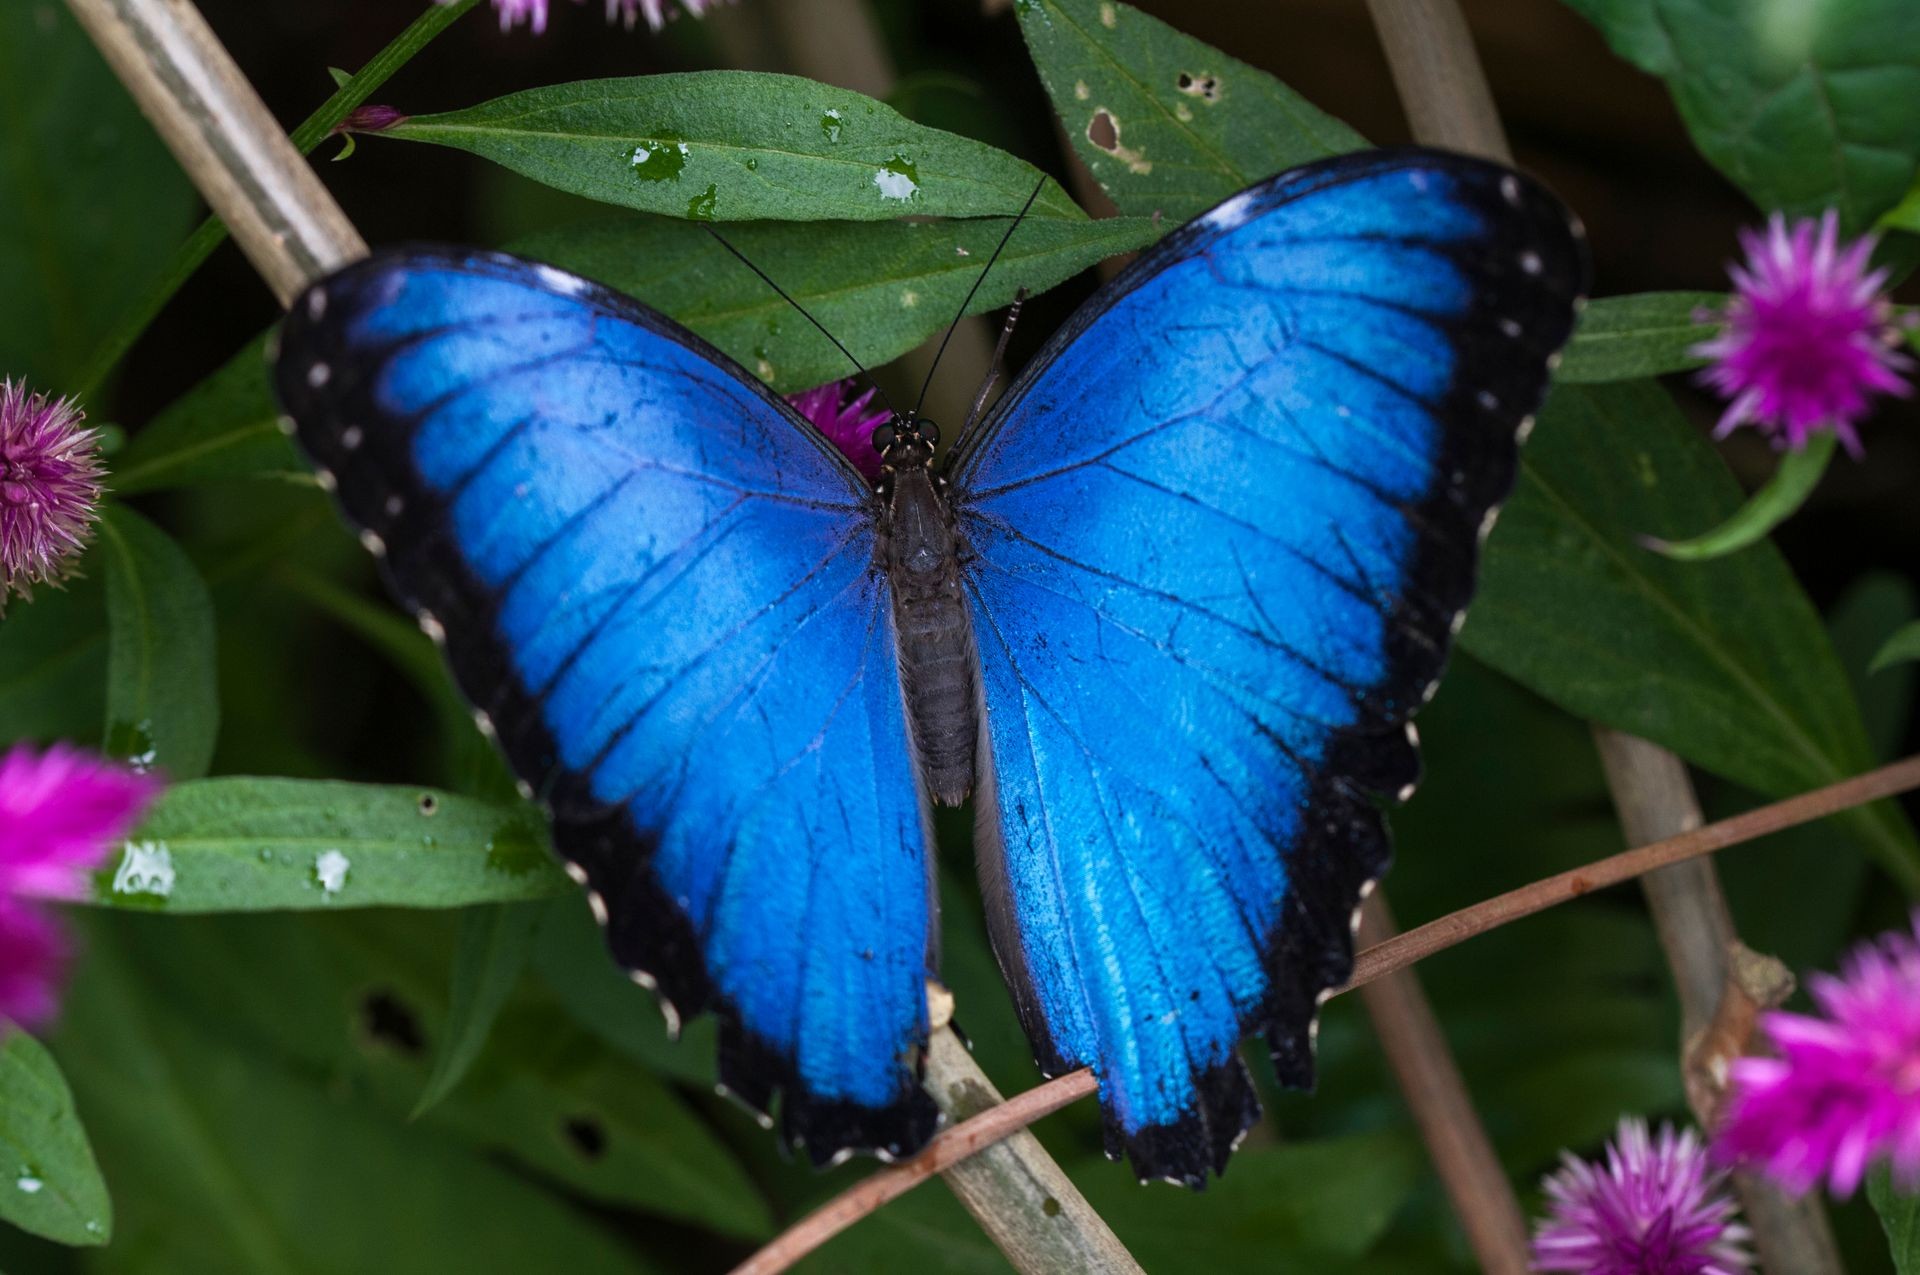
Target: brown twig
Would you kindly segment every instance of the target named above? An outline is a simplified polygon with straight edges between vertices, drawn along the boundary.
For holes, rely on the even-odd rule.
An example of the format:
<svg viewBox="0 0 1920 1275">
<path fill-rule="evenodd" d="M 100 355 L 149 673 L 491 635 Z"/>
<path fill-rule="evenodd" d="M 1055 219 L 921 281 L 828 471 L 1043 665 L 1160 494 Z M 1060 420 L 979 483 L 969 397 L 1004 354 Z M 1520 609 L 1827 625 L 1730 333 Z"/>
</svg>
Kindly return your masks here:
<svg viewBox="0 0 1920 1275">
<path fill-rule="evenodd" d="M 1335 994 L 1353 990 L 1481 933 L 1651 871 L 1728 848 L 1858 806 L 1920 788 L 1920 754 L 1873 771 L 1644 846 L 1632 849 L 1485 901 L 1360 951 L 1353 979 Z M 1008 1114 L 1016 1109 L 1034 1121 L 1098 1091 L 1090 1071 L 1081 1070 L 1047 1081 L 940 1134 L 920 1157 L 876 1172 L 777 1238 L 734 1274 L 776 1275 L 859 1219 L 932 1175 L 1019 1129 L 1024 1123 Z M 938 1153 L 938 1163 L 921 1164 Z"/>
<path fill-rule="evenodd" d="M 1528 1268 L 1528 1239 L 1525 1218 L 1478 1114 L 1430 1002 L 1412 971 L 1403 969 L 1378 978 L 1361 989 L 1376 1034 L 1480 1268 L 1489 1275 L 1525 1275 Z M 1391 939 L 1397 930 L 1383 894 L 1376 892 L 1362 906 L 1357 938 L 1370 947 Z"/>
<path fill-rule="evenodd" d="M 734 1270 L 733 1275 L 777 1275 L 848 1226 L 931 1177 L 1019 1131 L 1035 1121 L 1097 1091 L 1097 1083 L 1090 1072 L 1082 1070 L 1049 1081 L 985 1111 L 937 1135 L 919 1156 L 900 1164 L 878 1171 L 793 1226 Z"/>
<path fill-rule="evenodd" d="M 70 7 L 182 166 L 284 306 L 309 280 L 367 254 L 366 244 L 287 137 L 189 0 L 69 0 Z"/>
<path fill-rule="evenodd" d="M 1920 759 L 1918 755 L 1838 783 L 1762 807 L 1537 881 L 1410 930 L 1359 954 L 1350 988 L 1404 967 L 1484 931 L 1658 869 L 1812 821 L 1849 808 L 1920 787 Z"/>
<path fill-rule="evenodd" d="M 1369 987 L 1365 995 L 1378 1034 L 1458 1218 L 1483 1270 L 1499 1275 L 1526 1275 L 1530 1252 L 1525 1218 L 1421 988 L 1410 976 L 1396 974 Z M 1417 140 L 1504 160 L 1509 158 L 1507 144 L 1464 18 L 1454 0 L 1369 0 L 1369 8 L 1400 99 Z M 1361 931 L 1384 941 L 1394 937 L 1383 910 L 1362 913 Z"/>
<path fill-rule="evenodd" d="M 1778 961 L 1749 951 L 1740 943 L 1712 860 L 1698 859 L 1657 869 L 1639 878 L 1678 991 L 1681 1009 L 1680 1066 L 1691 1109 L 1701 1125 L 1710 1127 L 1732 1058 L 1743 1052 L 1760 1009 L 1780 1002 L 1791 991 L 1792 977 Z M 1642 844 L 1699 827 L 1702 815 L 1687 768 L 1678 756 L 1645 740 L 1600 727 L 1594 737 L 1628 842 Z M 1807 1275 L 1838 1275 L 1842 1268 L 1822 1203 L 1817 1196 L 1793 1197 L 1759 1175 L 1736 1174 L 1732 1182 L 1765 1270 Z"/>
</svg>

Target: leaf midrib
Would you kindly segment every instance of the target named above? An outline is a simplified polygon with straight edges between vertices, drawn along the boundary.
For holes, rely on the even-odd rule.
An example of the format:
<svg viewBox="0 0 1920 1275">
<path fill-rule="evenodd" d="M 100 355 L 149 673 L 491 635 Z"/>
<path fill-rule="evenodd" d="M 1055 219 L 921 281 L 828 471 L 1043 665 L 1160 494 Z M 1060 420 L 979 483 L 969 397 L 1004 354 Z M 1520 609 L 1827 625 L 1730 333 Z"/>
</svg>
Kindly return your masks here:
<svg viewBox="0 0 1920 1275">
<path fill-rule="evenodd" d="M 1663 610 L 1714 662 L 1724 668 L 1742 689 L 1783 727 L 1785 735 L 1814 763 L 1814 774 L 1825 779 L 1842 778 L 1842 772 L 1788 710 L 1685 609 L 1660 588 L 1587 519 L 1523 456 L 1520 469 L 1557 508 L 1558 510 L 1610 559 L 1637 590 Z"/>
</svg>

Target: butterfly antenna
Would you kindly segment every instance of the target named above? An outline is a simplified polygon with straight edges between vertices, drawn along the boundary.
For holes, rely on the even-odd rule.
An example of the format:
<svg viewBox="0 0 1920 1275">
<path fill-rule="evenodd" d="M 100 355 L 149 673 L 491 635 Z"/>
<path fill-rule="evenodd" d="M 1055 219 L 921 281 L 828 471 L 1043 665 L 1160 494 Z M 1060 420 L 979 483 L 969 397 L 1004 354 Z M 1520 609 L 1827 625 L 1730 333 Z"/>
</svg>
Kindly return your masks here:
<svg viewBox="0 0 1920 1275">
<path fill-rule="evenodd" d="M 736 248 L 711 226 L 703 224 L 702 228 L 800 314 L 843 354 L 885 403 L 890 414 L 898 415 L 884 389 L 843 343 L 783 289 L 771 277 Z"/>
<path fill-rule="evenodd" d="M 956 316 L 943 337 L 919 394 L 912 416 L 918 416 L 947 345 L 993 266 L 1010 240 L 1012 235 L 1033 205 L 1048 179 L 1043 175 L 1021 209 L 1007 229 L 962 303 Z"/>
</svg>

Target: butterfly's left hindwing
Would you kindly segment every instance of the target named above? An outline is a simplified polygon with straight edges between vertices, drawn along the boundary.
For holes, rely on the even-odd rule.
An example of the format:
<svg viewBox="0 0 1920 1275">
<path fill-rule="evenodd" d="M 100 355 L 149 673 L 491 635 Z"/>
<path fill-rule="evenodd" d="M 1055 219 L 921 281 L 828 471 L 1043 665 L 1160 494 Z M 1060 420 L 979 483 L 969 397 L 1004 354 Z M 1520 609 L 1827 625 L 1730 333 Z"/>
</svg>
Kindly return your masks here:
<svg viewBox="0 0 1920 1275">
<path fill-rule="evenodd" d="M 1478 545 L 1514 476 L 1518 440 L 1546 389 L 1550 358 L 1567 338 L 1585 276 L 1584 250 L 1564 208 L 1529 181 L 1500 167 L 1431 151 L 1368 152 L 1298 169 L 1247 191 L 1171 235 L 1095 298 L 1016 383 L 976 440 L 965 440 L 953 474 L 985 703 L 977 840 L 996 949 L 1046 1070 L 1091 1066 L 1100 1077 L 1110 1153 L 1128 1153 L 1140 1175 L 1203 1184 L 1259 1112 L 1236 1048 L 1244 1034 L 1265 1033 L 1284 1083 L 1310 1084 L 1312 1028 L 1320 999 L 1349 975 L 1356 904 L 1389 857 L 1377 798 L 1404 796 L 1418 775 L 1409 717 L 1432 691 L 1472 589 Z"/>
<path fill-rule="evenodd" d="M 529 789 L 550 808 L 556 847 L 588 888 L 617 958 L 683 1015 L 712 1009 L 722 1018 L 720 1083 L 763 1114 L 778 1110 L 785 1135 L 821 1162 L 853 1149 L 907 1155 L 929 1138 L 937 1116 L 918 1079 L 934 931 L 927 826 L 912 780 L 886 584 L 876 567 L 871 494 L 850 466 L 774 396 L 700 341 L 653 313 L 557 271 L 499 255 L 422 250 L 383 254 L 328 278 L 296 301 L 283 328 L 274 380 L 300 439 L 368 544 L 382 555 L 393 592 L 445 646 L 457 680 Z"/>
</svg>

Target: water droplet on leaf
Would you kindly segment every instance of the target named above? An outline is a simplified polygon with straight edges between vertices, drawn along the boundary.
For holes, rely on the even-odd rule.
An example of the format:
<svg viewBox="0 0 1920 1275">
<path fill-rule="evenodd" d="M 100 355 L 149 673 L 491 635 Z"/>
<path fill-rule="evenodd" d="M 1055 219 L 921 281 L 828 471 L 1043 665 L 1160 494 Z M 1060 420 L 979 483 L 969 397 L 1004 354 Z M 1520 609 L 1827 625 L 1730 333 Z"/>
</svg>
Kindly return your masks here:
<svg viewBox="0 0 1920 1275">
<path fill-rule="evenodd" d="M 635 144 L 627 158 L 628 167 L 636 179 L 651 182 L 677 180 L 684 168 L 690 153 L 688 146 L 677 138 L 665 136 Z"/>
<path fill-rule="evenodd" d="M 917 169 L 913 161 L 897 154 L 888 159 L 874 175 L 873 181 L 884 199 L 904 202 L 912 199 L 919 189 Z"/>
</svg>

